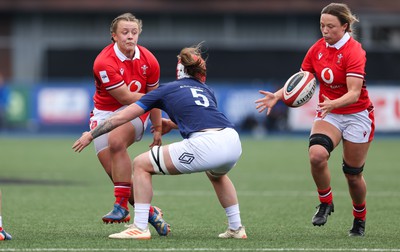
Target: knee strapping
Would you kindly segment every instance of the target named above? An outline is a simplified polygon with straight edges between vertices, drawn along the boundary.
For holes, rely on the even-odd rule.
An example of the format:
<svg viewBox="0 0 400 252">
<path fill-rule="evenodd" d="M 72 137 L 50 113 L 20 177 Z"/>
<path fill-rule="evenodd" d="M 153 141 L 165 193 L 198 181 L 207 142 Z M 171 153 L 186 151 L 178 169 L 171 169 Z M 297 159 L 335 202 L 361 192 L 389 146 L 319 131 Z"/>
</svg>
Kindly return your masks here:
<svg viewBox="0 0 400 252">
<path fill-rule="evenodd" d="M 162 150 L 162 146 L 155 146 L 150 149 L 150 160 L 153 166 L 154 172 L 157 174 L 162 174 L 164 175 L 169 174 L 164 162 Z"/>
<path fill-rule="evenodd" d="M 357 175 L 363 172 L 364 164 L 360 167 L 352 167 L 345 163 L 345 162 L 343 159 L 342 168 L 344 173 L 346 174 L 353 175 Z"/>
<path fill-rule="evenodd" d="M 329 154 L 329 156 L 332 151 L 334 147 L 331 138 L 324 134 L 312 134 L 309 139 L 309 147 L 310 147 L 314 145 L 319 145 L 323 146 L 328 152 Z"/>
</svg>

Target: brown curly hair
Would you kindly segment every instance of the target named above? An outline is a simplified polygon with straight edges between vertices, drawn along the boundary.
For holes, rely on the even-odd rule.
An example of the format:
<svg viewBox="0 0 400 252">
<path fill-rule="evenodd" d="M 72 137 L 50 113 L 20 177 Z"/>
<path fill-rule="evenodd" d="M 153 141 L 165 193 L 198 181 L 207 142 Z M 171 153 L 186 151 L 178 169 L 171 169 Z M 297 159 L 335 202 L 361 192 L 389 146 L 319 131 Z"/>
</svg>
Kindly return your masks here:
<svg viewBox="0 0 400 252">
<path fill-rule="evenodd" d="M 204 82 L 203 77 L 205 81 L 206 73 L 206 63 L 204 59 L 202 57 L 202 53 L 201 49 L 202 43 L 200 43 L 196 45 L 195 46 L 183 48 L 177 57 L 180 62 L 185 68 L 187 74 L 197 79 L 202 82 Z"/>
</svg>

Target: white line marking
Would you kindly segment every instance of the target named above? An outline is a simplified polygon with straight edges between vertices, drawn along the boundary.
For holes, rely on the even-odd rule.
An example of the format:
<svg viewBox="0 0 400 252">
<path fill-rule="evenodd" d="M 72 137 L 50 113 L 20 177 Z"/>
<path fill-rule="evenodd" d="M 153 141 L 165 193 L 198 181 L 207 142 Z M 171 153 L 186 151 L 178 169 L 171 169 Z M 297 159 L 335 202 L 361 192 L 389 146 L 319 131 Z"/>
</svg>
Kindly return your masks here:
<svg viewBox="0 0 400 252">
<path fill-rule="evenodd" d="M 333 251 L 331 252 L 339 251 L 352 251 L 375 252 L 400 252 L 400 248 L 393 248 L 389 249 L 381 248 L 332 248 L 241 248 L 189 248 L 14 248 L 2 248 L 0 252 L 37 252 L 41 251 L 50 252 L 64 252 L 62 251 L 71 252 L 106 251 L 170 251 L 323 251 Z"/>
<path fill-rule="evenodd" d="M 290 197 L 297 197 L 301 196 L 308 197 L 315 197 L 318 195 L 316 191 L 305 191 L 301 192 L 297 191 L 242 191 L 238 190 L 237 193 L 240 196 L 248 196 L 279 197 L 285 196 Z M 193 191 L 160 191 L 154 191 L 154 195 L 163 196 L 206 196 L 215 195 L 214 191 L 197 190 Z M 368 191 L 368 197 L 400 197 L 400 192 L 396 191 Z M 334 195 L 339 196 L 347 196 L 349 191 L 333 191 Z"/>
</svg>

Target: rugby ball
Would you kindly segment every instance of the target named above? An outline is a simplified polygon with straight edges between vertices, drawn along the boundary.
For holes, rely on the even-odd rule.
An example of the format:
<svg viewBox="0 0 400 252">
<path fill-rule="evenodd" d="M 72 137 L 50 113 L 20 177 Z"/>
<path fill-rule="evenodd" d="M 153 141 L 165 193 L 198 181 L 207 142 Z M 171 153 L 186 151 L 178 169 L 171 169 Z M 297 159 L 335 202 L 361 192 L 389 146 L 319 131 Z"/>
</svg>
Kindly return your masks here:
<svg viewBox="0 0 400 252">
<path fill-rule="evenodd" d="M 286 82 L 283 89 L 282 99 L 285 104 L 290 107 L 299 107 L 303 105 L 309 101 L 312 97 L 316 89 L 316 80 L 313 74 L 307 71 L 300 71 L 291 76 Z"/>
</svg>

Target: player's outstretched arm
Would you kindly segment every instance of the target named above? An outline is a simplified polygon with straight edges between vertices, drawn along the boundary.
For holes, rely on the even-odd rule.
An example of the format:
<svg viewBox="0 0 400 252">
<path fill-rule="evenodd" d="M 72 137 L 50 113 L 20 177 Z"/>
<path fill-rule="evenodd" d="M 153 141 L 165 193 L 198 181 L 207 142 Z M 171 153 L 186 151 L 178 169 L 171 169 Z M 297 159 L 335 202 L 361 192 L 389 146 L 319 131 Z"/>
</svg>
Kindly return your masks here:
<svg viewBox="0 0 400 252">
<path fill-rule="evenodd" d="M 256 105 L 256 108 L 260 114 L 262 112 L 266 109 L 267 109 L 267 115 L 269 115 L 272 109 L 279 100 L 282 95 L 282 89 L 281 89 L 274 93 L 273 93 L 266 91 L 260 90 L 259 93 L 263 95 L 264 95 L 264 97 L 259 99 L 254 102 L 258 105 Z"/>
<path fill-rule="evenodd" d="M 77 140 L 75 142 L 72 147 L 72 149 L 76 152 L 81 152 L 84 148 L 90 144 L 93 139 L 91 132 L 83 132 L 81 137 Z"/>
<path fill-rule="evenodd" d="M 101 124 L 94 129 L 89 132 L 84 132 L 80 138 L 75 142 L 72 148 L 75 152 L 80 152 L 87 146 L 91 143 L 93 139 L 99 136 L 109 132 L 115 128 L 127 122 L 132 120 L 141 115 L 146 111 L 136 104 L 132 104 L 115 114 L 110 117 Z"/>
</svg>

